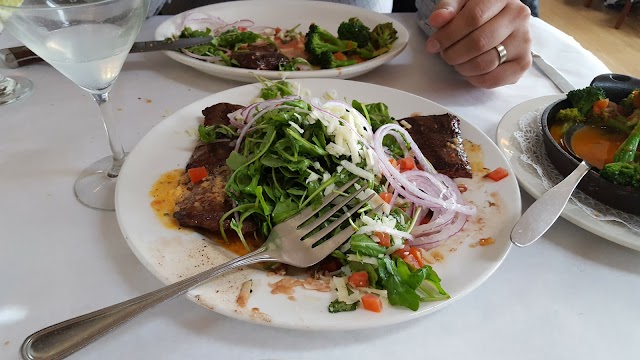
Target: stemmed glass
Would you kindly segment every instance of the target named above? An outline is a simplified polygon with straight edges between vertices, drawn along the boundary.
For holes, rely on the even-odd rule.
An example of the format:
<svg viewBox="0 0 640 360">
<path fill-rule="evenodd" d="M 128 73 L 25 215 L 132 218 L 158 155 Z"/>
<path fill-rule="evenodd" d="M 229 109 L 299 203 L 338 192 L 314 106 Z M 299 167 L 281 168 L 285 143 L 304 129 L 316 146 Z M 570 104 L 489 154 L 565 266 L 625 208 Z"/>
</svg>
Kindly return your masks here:
<svg viewBox="0 0 640 360">
<path fill-rule="evenodd" d="M 119 73 L 144 20 L 148 10 L 149 0 L 25 0 L 18 6 L 0 5 L 0 23 L 27 47 L 79 86 L 90 93 L 98 105 L 113 155 L 99 160 L 84 170 L 76 180 L 74 186 L 75 195 L 81 203 L 96 209 L 115 210 L 115 186 L 117 177 L 125 158 L 125 152 L 119 138 L 109 98 L 109 93 Z"/>
<path fill-rule="evenodd" d="M 29 94 L 32 89 L 32 84 L 30 80 L 23 77 L 16 76 L 8 77 L 0 73 L 0 105 L 11 103 Z M 2 13 L 0 13 L 0 32 L 1 34 L 3 29 L 2 20 Z"/>
</svg>

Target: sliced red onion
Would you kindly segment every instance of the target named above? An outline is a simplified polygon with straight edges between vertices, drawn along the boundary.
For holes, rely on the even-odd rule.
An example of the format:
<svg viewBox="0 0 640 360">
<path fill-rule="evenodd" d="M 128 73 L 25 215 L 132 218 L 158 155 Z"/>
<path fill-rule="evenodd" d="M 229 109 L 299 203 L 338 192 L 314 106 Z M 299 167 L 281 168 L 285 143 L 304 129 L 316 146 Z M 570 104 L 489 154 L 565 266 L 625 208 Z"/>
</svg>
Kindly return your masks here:
<svg viewBox="0 0 640 360">
<path fill-rule="evenodd" d="M 457 213 L 456 218 L 451 224 L 443 229 L 439 232 L 435 234 L 426 236 L 414 235 L 414 239 L 409 241 L 412 246 L 416 246 L 426 248 L 432 248 L 437 246 L 441 242 L 451 237 L 461 231 L 466 223 L 468 216 L 461 213 Z"/>
</svg>

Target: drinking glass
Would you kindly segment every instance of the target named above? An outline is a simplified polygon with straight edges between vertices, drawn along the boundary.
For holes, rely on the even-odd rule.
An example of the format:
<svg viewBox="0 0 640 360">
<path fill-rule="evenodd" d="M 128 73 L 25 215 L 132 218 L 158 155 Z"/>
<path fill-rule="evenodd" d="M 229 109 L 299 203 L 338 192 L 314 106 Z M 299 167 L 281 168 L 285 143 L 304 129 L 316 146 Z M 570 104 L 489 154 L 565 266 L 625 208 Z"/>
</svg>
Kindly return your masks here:
<svg viewBox="0 0 640 360">
<path fill-rule="evenodd" d="M 23 77 L 16 76 L 8 77 L 0 73 L 0 105 L 11 103 L 31 93 L 32 85 L 31 81 Z M 2 20 L 2 13 L 0 13 L 0 32 L 1 34 L 3 29 Z"/>
<path fill-rule="evenodd" d="M 0 5 L 0 23 L 27 47 L 80 87 L 90 93 L 98 105 L 111 149 L 112 155 L 99 160 L 85 169 L 75 181 L 74 190 L 77 199 L 85 205 L 95 209 L 115 210 L 115 186 L 117 177 L 126 155 L 119 138 L 111 105 L 109 101 L 109 93 L 119 73 L 146 16 L 149 4 L 149 0 L 24 0 L 20 5 L 12 6 Z"/>
</svg>

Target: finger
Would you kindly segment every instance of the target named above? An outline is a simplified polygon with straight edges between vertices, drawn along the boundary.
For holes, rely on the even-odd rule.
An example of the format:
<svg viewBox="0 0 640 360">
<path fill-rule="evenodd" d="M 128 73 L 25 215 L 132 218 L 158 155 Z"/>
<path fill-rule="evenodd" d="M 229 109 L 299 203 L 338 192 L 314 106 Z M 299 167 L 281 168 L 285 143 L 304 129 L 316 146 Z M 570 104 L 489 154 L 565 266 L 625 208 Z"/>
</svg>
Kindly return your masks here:
<svg viewBox="0 0 640 360">
<path fill-rule="evenodd" d="M 469 0 L 441 0 L 436 6 L 434 10 L 428 19 L 428 24 L 435 28 L 440 28 L 447 24 L 456 15 Z"/>
<path fill-rule="evenodd" d="M 438 30 L 427 42 L 427 50 L 431 52 L 437 52 L 447 48 L 459 41 L 476 29 L 480 27 L 502 11 L 508 0 L 470 0 L 446 25 Z"/>
<path fill-rule="evenodd" d="M 440 52 L 444 61 L 451 65 L 457 65 L 462 64 L 489 51 L 505 40 L 514 30 L 517 23 L 513 21 L 512 12 L 504 11 L 494 17 L 486 23 L 466 36 L 461 40 Z"/>
<path fill-rule="evenodd" d="M 503 63 L 494 70 L 488 73 L 476 76 L 465 77 L 471 84 L 477 87 L 488 89 L 510 84 L 515 84 L 530 67 L 532 62 L 532 58 L 530 52 L 524 56 L 512 61 Z"/>
<path fill-rule="evenodd" d="M 466 77 L 476 76 L 488 73 L 496 69 L 499 65 L 499 54 L 496 48 L 494 47 L 487 51 L 463 63 L 454 66 L 457 72 Z M 505 48 L 507 52 L 507 57 L 504 63 L 528 56 L 530 55 L 530 48 L 531 40 L 530 35 L 527 29 L 519 29 L 515 31 L 501 43 Z"/>
</svg>

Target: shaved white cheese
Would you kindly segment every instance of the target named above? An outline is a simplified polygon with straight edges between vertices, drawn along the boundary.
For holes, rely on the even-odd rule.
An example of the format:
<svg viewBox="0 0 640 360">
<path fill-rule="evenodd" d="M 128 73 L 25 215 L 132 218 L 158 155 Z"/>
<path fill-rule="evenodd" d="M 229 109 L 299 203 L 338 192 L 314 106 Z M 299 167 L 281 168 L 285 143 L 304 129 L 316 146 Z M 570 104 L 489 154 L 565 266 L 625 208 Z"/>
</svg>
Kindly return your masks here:
<svg viewBox="0 0 640 360">
<path fill-rule="evenodd" d="M 385 253 L 388 255 L 404 247 L 404 243 L 401 238 L 395 236 L 391 236 L 392 245 L 388 248 L 387 249 Z"/>
<path fill-rule="evenodd" d="M 387 292 L 387 290 L 375 289 L 376 288 L 366 287 L 359 287 L 358 290 L 362 292 L 371 293 L 379 295 L 379 296 L 388 297 Z"/>
<path fill-rule="evenodd" d="M 360 296 L 352 296 L 357 293 L 355 292 L 349 296 L 349 291 L 347 287 L 346 282 L 344 277 L 332 277 L 332 281 L 335 287 L 337 294 L 337 299 L 348 304 L 352 304 L 359 300 Z"/>
<path fill-rule="evenodd" d="M 341 271 L 347 276 L 348 276 L 352 274 L 351 267 L 350 269 L 349 265 L 345 265 L 341 267 Z"/>
<path fill-rule="evenodd" d="M 374 180 L 374 175 L 371 173 L 365 170 L 346 160 L 342 160 L 340 163 L 346 170 L 350 172 L 359 177 L 363 178 L 367 180 L 372 181 Z"/>
<path fill-rule="evenodd" d="M 378 212 L 381 213 L 388 214 L 391 209 L 391 205 L 386 202 L 376 193 L 371 189 L 367 189 L 356 196 L 359 200 L 363 200 L 372 194 L 374 194 L 373 198 L 369 199 L 369 204 L 374 208 L 380 205 L 382 205 Z"/>
<path fill-rule="evenodd" d="M 376 266 L 378 265 L 378 261 L 376 258 L 368 256 L 361 256 L 354 254 L 347 254 L 347 260 L 352 261 L 363 263 L 367 263 Z"/>
<path fill-rule="evenodd" d="M 345 155 L 346 153 L 346 149 L 332 142 L 326 145 L 326 150 L 329 154 L 339 157 L 337 156 Z"/>
<path fill-rule="evenodd" d="M 409 129 L 412 127 L 407 121 L 403 120 L 402 120 L 399 122 L 404 128 Z"/>
<path fill-rule="evenodd" d="M 301 134 L 305 133 L 304 132 L 304 130 L 299 126 L 295 123 L 291 121 L 287 122 L 296 130 Z"/>
<path fill-rule="evenodd" d="M 313 166 L 316 170 L 322 171 L 323 169 L 318 161 L 316 161 L 312 164 Z M 324 175 L 323 176 L 324 178 Z"/>
<path fill-rule="evenodd" d="M 317 180 L 320 179 L 320 176 L 314 172 L 308 169 L 307 170 L 310 174 L 308 178 L 306 179 L 306 183 L 309 183 Z"/>
<path fill-rule="evenodd" d="M 330 194 L 334 191 L 336 187 L 334 183 L 332 183 L 327 186 L 324 191 L 324 196 L 328 196 Z"/>
</svg>

